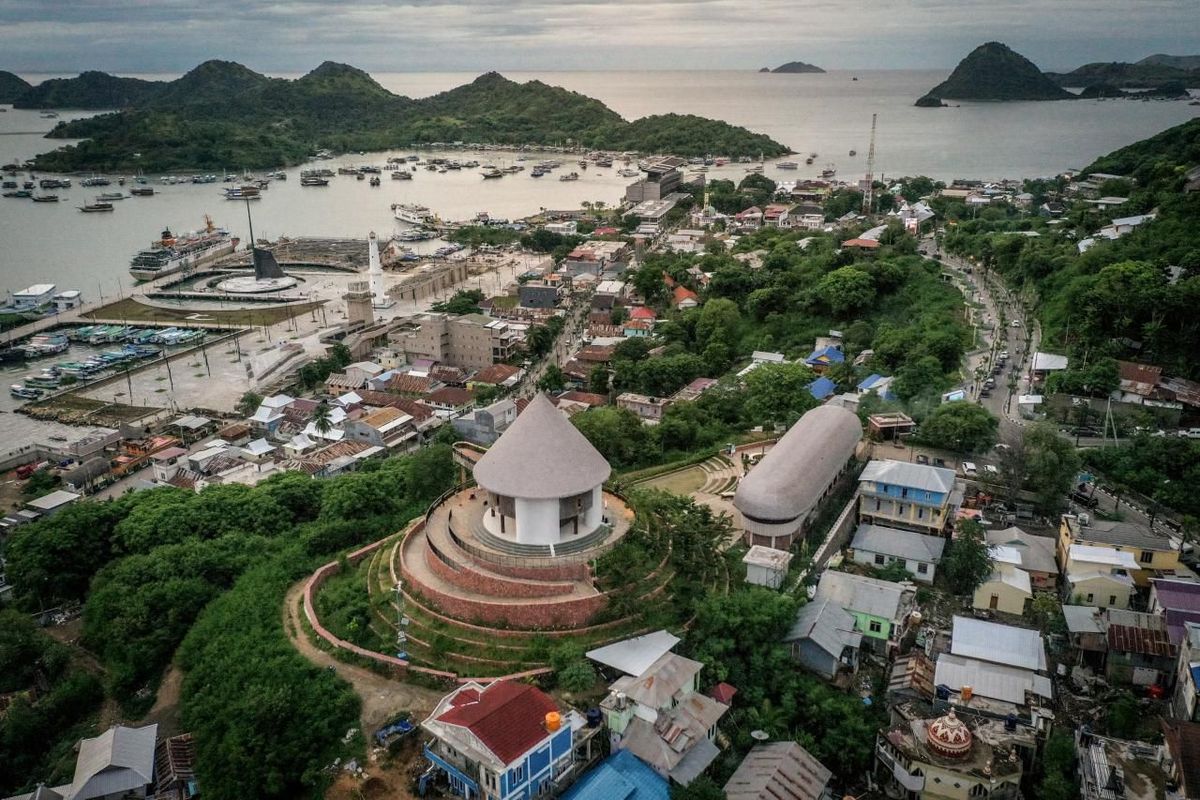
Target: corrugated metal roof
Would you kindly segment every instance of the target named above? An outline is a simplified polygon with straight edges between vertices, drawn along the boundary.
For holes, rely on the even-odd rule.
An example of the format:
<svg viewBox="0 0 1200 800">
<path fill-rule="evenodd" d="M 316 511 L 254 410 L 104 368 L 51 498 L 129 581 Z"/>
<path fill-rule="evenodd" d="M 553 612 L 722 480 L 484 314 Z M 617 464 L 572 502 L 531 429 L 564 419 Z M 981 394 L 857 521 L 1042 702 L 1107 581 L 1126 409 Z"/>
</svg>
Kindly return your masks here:
<svg viewBox="0 0 1200 800">
<path fill-rule="evenodd" d="M 157 724 L 137 728 L 115 726 L 96 738 L 81 740 L 74 776 L 68 792 L 64 793 L 68 800 L 82 800 L 120 794 L 145 787 L 151 783 L 153 779 Z"/>
<path fill-rule="evenodd" d="M 816 594 L 817 598 L 828 598 L 846 610 L 894 621 L 899 617 L 901 603 L 905 594 L 914 590 L 900 584 L 832 570 L 827 570 L 821 577 Z"/>
<path fill-rule="evenodd" d="M 833 773 L 796 742 L 771 742 L 755 745 L 748 753 L 724 787 L 726 800 L 820 800 Z"/>
<path fill-rule="evenodd" d="M 1153 657 L 1173 657 L 1177 649 L 1171 642 L 1164 620 L 1159 616 L 1143 613 L 1111 609 L 1107 612 L 1108 618 L 1108 642 L 1110 652 L 1135 653 Z"/>
<path fill-rule="evenodd" d="M 1058 574 L 1058 568 L 1055 556 L 1055 542 L 1053 538 L 1028 534 L 1016 526 L 1005 529 L 986 532 L 985 537 L 988 544 L 1009 547 L 1020 556 L 1019 566 L 1029 571 L 1053 574 Z"/>
<path fill-rule="evenodd" d="M 586 657 L 599 663 L 635 677 L 643 674 L 660 658 L 671 650 L 681 640 L 664 629 L 652 633 L 627 639 L 585 652 Z"/>
<path fill-rule="evenodd" d="M 1100 611 L 1099 607 L 1070 605 L 1064 605 L 1062 609 L 1066 622 L 1067 628 L 1070 633 L 1089 634 L 1101 634 L 1105 633 L 1103 623 L 1100 617 Z"/>
<path fill-rule="evenodd" d="M 936 662 L 934 679 L 935 685 L 945 685 L 957 691 L 964 686 L 970 686 L 973 693 L 982 697 L 1020 705 L 1027 705 L 1026 692 L 1052 700 L 1053 693 L 1050 679 L 1029 670 L 1002 664 L 992 663 L 948 653 L 942 653 Z"/>
<path fill-rule="evenodd" d="M 863 523 L 859 525 L 851 545 L 852 550 L 859 550 L 918 561 L 936 563 L 940 560 L 945 546 L 945 539 L 877 525 Z"/>
<path fill-rule="evenodd" d="M 619 750 L 584 775 L 562 796 L 562 800 L 669 800 L 669 783 L 651 767 L 626 750 Z"/>
<path fill-rule="evenodd" d="M 1032 670 L 1043 671 L 1047 669 L 1047 660 L 1041 634 L 1037 631 L 955 615 L 952 624 L 951 652 L 956 655 Z"/>
<path fill-rule="evenodd" d="M 836 659 L 840 658 L 847 647 L 857 649 L 861 644 L 862 634 L 854 630 L 855 618 L 829 598 L 819 598 L 810 602 L 800 609 L 784 641 L 811 640 Z"/>
<path fill-rule="evenodd" d="M 955 473 L 948 469 L 888 459 L 890 460 L 873 460 L 868 463 L 859 478 L 860 483 L 868 481 L 934 492 L 948 493 L 954 489 Z"/>
</svg>

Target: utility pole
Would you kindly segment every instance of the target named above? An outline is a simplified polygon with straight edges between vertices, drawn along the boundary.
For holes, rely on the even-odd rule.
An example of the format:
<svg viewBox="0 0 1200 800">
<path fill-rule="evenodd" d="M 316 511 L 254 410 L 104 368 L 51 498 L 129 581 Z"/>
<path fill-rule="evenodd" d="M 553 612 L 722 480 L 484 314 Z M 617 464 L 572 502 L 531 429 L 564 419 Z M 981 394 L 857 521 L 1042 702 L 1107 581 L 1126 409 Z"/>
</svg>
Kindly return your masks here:
<svg viewBox="0 0 1200 800">
<path fill-rule="evenodd" d="M 873 205 L 874 193 L 873 189 L 874 171 L 876 126 L 877 114 L 873 114 L 872 119 L 871 134 L 867 162 L 866 181 L 866 185 L 863 197 L 863 214 L 868 215 L 873 212 Z"/>
</svg>

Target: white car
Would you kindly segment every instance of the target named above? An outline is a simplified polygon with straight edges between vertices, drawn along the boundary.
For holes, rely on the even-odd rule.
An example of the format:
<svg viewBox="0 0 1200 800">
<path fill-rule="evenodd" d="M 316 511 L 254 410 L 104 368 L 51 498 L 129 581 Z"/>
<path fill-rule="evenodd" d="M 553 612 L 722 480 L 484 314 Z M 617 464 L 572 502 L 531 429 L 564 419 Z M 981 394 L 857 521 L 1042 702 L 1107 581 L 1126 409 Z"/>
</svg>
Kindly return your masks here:
<svg viewBox="0 0 1200 800">
<path fill-rule="evenodd" d="M 1016 328 L 1021 326 L 1021 324 L 1020 320 L 1018 320 L 1014 319 L 1011 324 L 1012 327 Z"/>
<path fill-rule="evenodd" d="M 961 465 L 962 473 L 966 476 L 971 476 L 973 477 L 977 475 L 977 467 L 973 462 L 965 461 Z"/>
<path fill-rule="evenodd" d="M 988 464 L 983 466 L 983 470 L 986 475 L 990 477 L 998 477 L 1000 473 L 999 469 L 993 465 Z"/>
</svg>

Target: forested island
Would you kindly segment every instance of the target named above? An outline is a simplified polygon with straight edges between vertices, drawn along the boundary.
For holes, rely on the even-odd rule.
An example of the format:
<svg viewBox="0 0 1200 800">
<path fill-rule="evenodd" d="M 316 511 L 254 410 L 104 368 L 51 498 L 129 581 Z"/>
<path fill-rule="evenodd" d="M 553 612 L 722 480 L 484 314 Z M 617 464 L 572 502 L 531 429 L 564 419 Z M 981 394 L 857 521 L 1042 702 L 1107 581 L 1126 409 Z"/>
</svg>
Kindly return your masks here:
<svg viewBox="0 0 1200 800">
<path fill-rule="evenodd" d="M 825 70 L 815 65 L 801 61 L 791 61 L 772 69 L 765 68 L 761 71 L 766 71 L 776 74 L 825 74 Z"/>
<path fill-rule="evenodd" d="M 1029 60 L 1002 43 L 988 42 L 978 47 L 959 63 L 947 80 L 933 88 L 915 104 L 920 107 L 939 106 L 942 99 L 1001 101 L 1054 100 L 1069 99 L 1076 97 L 1054 83 Z"/>
<path fill-rule="evenodd" d="M 260 169 L 300 163 L 321 147 L 336 151 L 374 151 L 434 142 L 470 142 L 517 145 L 578 145 L 589 148 L 671 153 L 677 155 L 780 156 L 790 149 L 764 135 L 716 120 L 684 115 L 654 115 L 630 122 L 595 99 L 537 81 L 515 83 L 494 72 L 452 90 L 417 100 L 393 94 L 360 69 L 329 61 L 296 80 L 269 78 L 234 62 L 208 61 L 171 82 L 148 82 L 90 73 L 28 90 L 20 102 L 41 107 L 119 107 L 120 111 L 57 125 L 48 137 L 86 140 L 36 157 L 32 165 L 39 171 L 220 169 L 226 167 Z"/>
<path fill-rule="evenodd" d="M 1099 62 L 1086 64 L 1067 73 L 1046 73 L 1048 77 L 1060 86 L 1069 87 L 1086 87 L 1105 84 L 1124 89 L 1149 89 L 1171 84 L 1180 84 L 1193 87 L 1200 87 L 1200 56 L 1174 56 L 1154 55 L 1134 63 L 1124 62 Z"/>
</svg>

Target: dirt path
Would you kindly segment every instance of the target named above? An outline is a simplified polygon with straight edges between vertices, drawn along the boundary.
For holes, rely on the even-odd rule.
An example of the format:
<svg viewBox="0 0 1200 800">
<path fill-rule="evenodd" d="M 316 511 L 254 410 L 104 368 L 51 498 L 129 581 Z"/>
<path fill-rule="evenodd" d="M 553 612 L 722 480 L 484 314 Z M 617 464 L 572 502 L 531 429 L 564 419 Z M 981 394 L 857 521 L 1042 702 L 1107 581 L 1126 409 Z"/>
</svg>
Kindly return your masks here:
<svg viewBox="0 0 1200 800">
<path fill-rule="evenodd" d="M 436 691 L 389 678 L 364 668 L 342 662 L 313 645 L 304 632 L 300 607 L 305 578 L 290 588 L 285 599 L 283 611 L 286 632 L 294 647 L 307 659 L 318 666 L 332 669 L 352 686 L 362 701 L 360 720 L 364 734 L 368 736 L 387 721 L 403 711 L 409 711 L 418 721 L 430 713 L 442 695 Z"/>
</svg>

